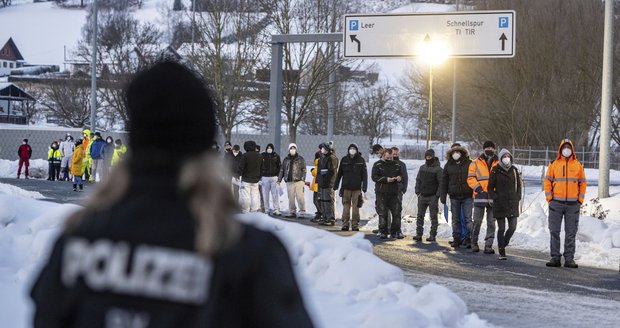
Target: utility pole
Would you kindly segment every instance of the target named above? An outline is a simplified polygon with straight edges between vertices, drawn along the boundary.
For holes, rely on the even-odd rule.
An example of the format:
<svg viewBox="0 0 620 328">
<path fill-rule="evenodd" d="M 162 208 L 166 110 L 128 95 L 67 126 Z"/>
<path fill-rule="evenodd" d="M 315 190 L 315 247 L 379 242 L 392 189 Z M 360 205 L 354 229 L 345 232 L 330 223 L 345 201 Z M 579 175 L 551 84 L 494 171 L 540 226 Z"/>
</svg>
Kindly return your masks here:
<svg viewBox="0 0 620 328">
<path fill-rule="evenodd" d="M 456 90 L 457 86 L 456 81 L 456 68 L 457 64 L 456 63 L 457 59 L 453 57 L 453 78 L 452 107 L 451 130 L 450 140 L 453 145 L 456 141 Z M 456 5 L 455 5 L 457 13 L 460 9 L 460 1 L 456 0 Z"/>
<path fill-rule="evenodd" d="M 613 51 L 614 47 L 613 42 L 614 16 L 614 0 L 605 0 L 605 7 L 604 34 L 603 62 L 602 81 L 601 110 L 601 123 L 600 146 L 599 179 L 598 198 L 609 198 L 609 181 L 610 159 L 611 118 L 612 96 L 613 60 Z"/>
<path fill-rule="evenodd" d="M 194 51 L 195 35 L 195 12 L 195 0 L 192 0 L 192 18 L 191 37 L 191 50 L 192 56 L 194 55 Z"/>
<path fill-rule="evenodd" d="M 91 78 L 91 84 L 90 115 L 90 129 L 94 134 L 96 127 L 96 122 L 97 100 L 97 71 L 96 67 L 97 63 L 97 41 L 98 27 L 97 18 L 98 14 L 97 9 L 97 0 L 93 0 L 93 5 L 92 43 L 92 47 Z"/>
</svg>

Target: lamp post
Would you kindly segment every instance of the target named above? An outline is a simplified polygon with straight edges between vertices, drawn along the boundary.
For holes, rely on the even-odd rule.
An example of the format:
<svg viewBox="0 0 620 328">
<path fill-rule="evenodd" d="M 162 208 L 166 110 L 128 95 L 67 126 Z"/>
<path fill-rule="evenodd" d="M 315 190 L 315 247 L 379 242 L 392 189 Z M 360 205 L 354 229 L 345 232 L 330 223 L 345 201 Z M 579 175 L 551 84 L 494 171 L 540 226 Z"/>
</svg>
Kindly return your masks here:
<svg viewBox="0 0 620 328">
<path fill-rule="evenodd" d="M 420 47 L 420 56 L 424 62 L 429 63 L 429 88 L 428 125 L 426 149 L 430 148 L 432 137 L 433 111 L 433 65 L 438 64 L 445 60 L 448 56 L 449 51 L 443 43 L 436 40 L 432 40 L 429 34 L 426 35 Z"/>
</svg>

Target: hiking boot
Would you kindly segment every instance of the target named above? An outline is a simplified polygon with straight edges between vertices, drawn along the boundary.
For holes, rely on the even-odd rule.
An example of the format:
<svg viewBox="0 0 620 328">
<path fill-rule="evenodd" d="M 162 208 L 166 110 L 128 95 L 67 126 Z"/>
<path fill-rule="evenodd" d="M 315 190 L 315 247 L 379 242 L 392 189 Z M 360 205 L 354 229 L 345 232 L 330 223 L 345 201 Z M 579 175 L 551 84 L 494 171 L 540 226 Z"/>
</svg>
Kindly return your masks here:
<svg viewBox="0 0 620 328">
<path fill-rule="evenodd" d="M 495 254 L 495 252 L 493 248 L 491 247 L 485 247 L 484 251 L 482 252 L 485 254 Z"/>
<path fill-rule="evenodd" d="M 456 249 L 458 249 L 460 246 L 460 242 L 459 240 L 455 240 L 449 245 L 452 247 Z"/>
<path fill-rule="evenodd" d="M 499 260 L 507 260 L 506 254 L 505 252 L 505 248 L 499 248 Z"/>
<path fill-rule="evenodd" d="M 564 267 L 571 268 L 578 268 L 578 267 L 577 263 L 573 260 L 567 260 L 566 262 L 565 260 Z"/>
<path fill-rule="evenodd" d="M 392 234 L 391 233 L 391 237 L 394 238 L 399 239 L 403 239 L 405 237 L 400 231 Z"/>
<path fill-rule="evenodd" d="M 426 238 L 426 241 L 429 242 L 435 242 L 436 240 L 435 236 L 429 236 L 430 237 Z"/>
<path fill-rule="evenodd" d="M 422 241 L 422 239 L 423 239 L 421 235 L 416 235 L 415 237 L 414 235 L 412 239 L 416 241 Z"/>
<path fill-rule="evenodd" d="M 548 262 L 547 261 L 546 266 L 549 267 L 561 267 L 561 262 L 559 258 L 553 258 Z"/>
<path fill-rule="evenodd" d="M 342 226 L 341 229 L 341 231 L 348 231 L 349 230 L 349 226 Z"/>
<path fill-rule="evenodd" d="M 388 237 L 386 233 L 380 233 L 379 236 L 380 239 L 387 239 Z"/>
<path fill-rule="evenodd" d="M 476 244 L 472 244 L 471 247 L 472 248 L 472 252 L 475 252 L 476 253 L 480 251 L 480 249 L 478 245 Z"/>
</svg>

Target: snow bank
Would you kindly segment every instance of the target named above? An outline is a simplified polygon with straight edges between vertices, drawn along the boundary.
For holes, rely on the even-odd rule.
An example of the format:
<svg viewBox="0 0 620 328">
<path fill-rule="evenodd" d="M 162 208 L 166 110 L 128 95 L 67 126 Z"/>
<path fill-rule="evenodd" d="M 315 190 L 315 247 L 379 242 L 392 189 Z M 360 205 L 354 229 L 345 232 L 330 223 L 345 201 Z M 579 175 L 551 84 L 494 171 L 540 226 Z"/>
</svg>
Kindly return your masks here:
<svg viewBox="0 0 620 328">
<path fill-rule="evenodd" d="M 33 178 L 47 178 L 48 174 L 48 162 L 43 159 L 35 159 L 30 161 L 29 172 L 29 176 Z M 18 160 L 13 161 L 2 159 L 0 159 L 0 178 L 14 178 L 17 176 L 18 166 Z M 21 178 L 25 177 L 24 176 L 24 167 L 22 167 L 22 172 Z"/>
<path fill-rule="evenodd" d="M 240 215 L 240 220 L 251 223 L 265 230 L 273 231 L 281 238 L 288 249 L 294 264 L 306 302 L 317 327 L 374 327 L 388 323 L 392 327 L 406 327 L 414 323 L 419 327 L 487 327 L 486 323 L 475 314 L 469 314 L 465 303 L 447 288 L 433 284 L 417 289 L 403 282 L 403 274 L 400 269 L 381 260 L 372 254 L 372 245 L 359 233 L 350 237 L 342 237 L 310 227 L 274 219 L 262 214 Z M 76 205 L 60 205 L 23 197 L 12 188 L 0 193 L 0 249 L 4 250 L 0 261 L 0 288 L 3 292 L 0 298 L 0 316 L 5 327 L 28 327 L 32 310 L 27 293 L 43 260 L 47 258 L 52 242 L 60 231 L 65 218 L 80 207 Z"/>
</svg>

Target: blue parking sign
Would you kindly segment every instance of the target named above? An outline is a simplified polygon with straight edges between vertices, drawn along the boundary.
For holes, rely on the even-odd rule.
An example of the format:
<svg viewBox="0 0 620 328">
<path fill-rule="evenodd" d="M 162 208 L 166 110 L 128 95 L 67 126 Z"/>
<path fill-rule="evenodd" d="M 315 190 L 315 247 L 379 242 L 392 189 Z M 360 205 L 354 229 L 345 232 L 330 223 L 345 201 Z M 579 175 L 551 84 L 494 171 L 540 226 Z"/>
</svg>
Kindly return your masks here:
<svg viewBox="0 0 620 328">
<path fill-rule="evenodd" d="M 499 28 L 509 28 L 509 17 L 499 17 Z"/>
<path fill-rule="evenodd" d="M 349 30 L 352 31 L 357 31 L 359 28 L 359 21 L 357 20 L 353 20 L 349 21 Z"/>
</svg>

